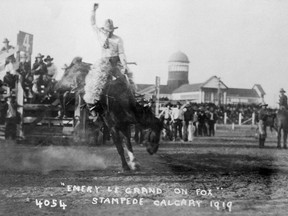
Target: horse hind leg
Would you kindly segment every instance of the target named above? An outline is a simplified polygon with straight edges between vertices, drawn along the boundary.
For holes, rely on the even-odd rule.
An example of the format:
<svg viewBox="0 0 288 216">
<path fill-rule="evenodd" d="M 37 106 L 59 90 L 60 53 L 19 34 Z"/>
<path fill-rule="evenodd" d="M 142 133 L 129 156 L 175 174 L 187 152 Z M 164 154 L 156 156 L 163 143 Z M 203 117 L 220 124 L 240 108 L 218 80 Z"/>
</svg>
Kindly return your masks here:
<svg viewBox="0 0 288 216">
<path fill-rule="evenodd" d="M 127 127 L 123 129 L 122 128 L 122 132 L 126 138 L 126 148 L 127 154 L 129 158 L 129 162 L 128 163 L 129 167 L 133 170 L 138 170 L 140 169 L 140 165 L 136 159 L 134 155 L 134 154 L 131 142 L 131 133 L 129 125 L 128 127 Z"/>
</svg>

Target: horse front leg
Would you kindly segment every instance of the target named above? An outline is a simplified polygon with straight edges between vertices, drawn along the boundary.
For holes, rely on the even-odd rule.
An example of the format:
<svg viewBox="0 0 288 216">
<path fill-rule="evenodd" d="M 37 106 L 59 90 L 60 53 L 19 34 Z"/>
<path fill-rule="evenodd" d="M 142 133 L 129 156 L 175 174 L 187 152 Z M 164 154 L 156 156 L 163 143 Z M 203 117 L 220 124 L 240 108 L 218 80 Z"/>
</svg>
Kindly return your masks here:
<svg viewBox="0 0 288 216">
<path fill-rule="evenodd" d="M 120 156 L 122 163 L 122 167 L 124 171 L 129 171 L 130 169 L 130 167 L 129 167 L 125 158 L 124 151 L 122 144 L 122 140 L 120 136 L 119 130 L 118 130 L 114 128 L 112 128 L 111 133 L 112 133 L 112 137 L 113 141 L 116 146 L 118 153 Z"/>
<path fill-rule="evenodd" d="M 126 150 L 129 158 L 129 162 L 128 163 L 129 167 L 133 170 L 137 170 L 141 167 L 140 166 L 135 157 L 134 154 L 131 142 L 131 133 L 130 126 L 125 126 L 127 127 L 121 128 L 121 132 L 123 133 L 126 138 Z"/>
</svg>

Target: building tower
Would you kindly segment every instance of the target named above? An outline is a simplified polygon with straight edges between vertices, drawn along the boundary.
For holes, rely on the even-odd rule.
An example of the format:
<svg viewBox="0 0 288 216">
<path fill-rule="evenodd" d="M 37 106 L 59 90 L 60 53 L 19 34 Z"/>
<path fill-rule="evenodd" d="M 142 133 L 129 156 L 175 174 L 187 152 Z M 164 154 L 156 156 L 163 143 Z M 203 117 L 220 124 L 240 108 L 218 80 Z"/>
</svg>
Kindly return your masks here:
<svg viewBox="0 0 288 216">
<path fill-rule="evenodd" d="M 169 87 L 169 89 L 173 89 L 173 90 L 179 87 L 184 84 L 188 84 L 189 83 L 188 79 L 189 65 L 189 60 L 187 56 L 187 55 L 182 52 L 179 51 L 171 55 L 168 62 L 168 80 L 167 84 Z"/>
</svg>

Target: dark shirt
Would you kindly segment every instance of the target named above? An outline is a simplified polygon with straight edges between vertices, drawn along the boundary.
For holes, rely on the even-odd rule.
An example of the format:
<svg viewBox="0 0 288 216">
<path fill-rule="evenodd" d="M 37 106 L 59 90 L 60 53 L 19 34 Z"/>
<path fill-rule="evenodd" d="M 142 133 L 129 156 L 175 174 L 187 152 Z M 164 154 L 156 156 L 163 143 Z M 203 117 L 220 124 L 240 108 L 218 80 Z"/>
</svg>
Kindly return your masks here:
<svg viewBox="0 0 288 216">
<path fill-rule="evenodd" d="M 185 113 L 184 111 L 184 119 L 186 122 L 194 120 L 193 119 L 193 109 L 190 107 L 185 108 L 187 109 Z"/>
<path fill-rule="evenodd" d="M 261 108 L 258 114 L 258 119 L 264 121 L 266 121 L 268 117 L 268 111 L 267 110 L 262 108 L 262 110 Z"/>
<path fill-rule="evenodd" d="M 42 61 L 40 62 L 35 62 L 33 65 L 32 69 L 32 73 L 35 75 L 44 75 L 48 73 L 46 64 Z"/>
<path fill-rule="evenodd" d="M 17 72 L 23 76 L 25 78 L 31 73 L 30 64 L 29 62 L 20 62 L 19 67 L 17 71 Z"/>
<path fill-rule="evenodd" d="M 205 122 L 206 116 L 204 112 L 203 111 L 199 111 L 201 112 L 198 114 L 198 120 L 199 124 L 204 124 Z"/>
</svg>

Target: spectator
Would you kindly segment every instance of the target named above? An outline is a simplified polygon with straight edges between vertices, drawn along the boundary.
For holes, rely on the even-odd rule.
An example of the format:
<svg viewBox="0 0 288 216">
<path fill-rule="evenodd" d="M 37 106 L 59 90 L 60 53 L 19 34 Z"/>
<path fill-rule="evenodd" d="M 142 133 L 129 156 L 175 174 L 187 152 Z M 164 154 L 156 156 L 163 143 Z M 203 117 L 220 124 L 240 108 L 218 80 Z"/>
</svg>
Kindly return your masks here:
<svg viewBox="0 0 288 216">
<path fill-rule="evenodd" d="M 208 122 L 209 126 L 209 131 L 208 135 L 211 136 L 215 136 L 215 124 L 217 120 L 217 115 L 214 111 L 214 108 L 212 107 L 211 106 L 210 110 Z"/>
<path fill-rule="evenodd" d="M 24 52 L 20 52 L 20 60 L 19 67 L 17 70 L 17 71 L 20 75 L 20 80 L 22 87 L 24 91 L 24 96 L 27 100 L 27 98 L 32 98 L 32 84 L 33 78 L 31 72 L 30 62 L 26 53 Z"/>
<path fill-rule="evenodd" d="M 51 56 L 49 54 L 44 60 L 45 64 L 46 62 L 47 70 L 47 74 L 49 79 L 52 80 L 54 79 L 55 81 L 58 73 L 57 70 L 57 69 L 54 63 L 52 63 L 53 59 L 54 58 L 49 57 Z"/>
<path fill-rule="evenodd" d="M 177 137 L 177 130 L 179 134 L 179 137 L 182 141 L 182 122 L 184 119 L 183 109 L 180 102 L 177 102 L 176 109 L 175 107 L 172 111 L 172 116 L 171 114 L 172 119 L 174 132 L 174 136 L 173 140 L 176 141 Z"/>
<path fill-rule="evenodd" d="M 268 104 L 262 103 L 261 105 L 260 103 L 261 109 L 259 110 L 258 117 L 259 121 L 258 125 L 259 129 L 259 147 L 262 148 L 264 147 L 265 141 L 267 134 L 266 127 L 267 129 L 267 121 L 268 115 L 267 108 Z"/>
<path fill-rule="evenodd" d="M 16 139 L 17 127 L 17 105 L 15 99 L 15 97 L 11 95 L 9 95 L 7 99 L 6 108 L 6 118 L 5 135 L 5 139 L 10 139 L 14 140 Z"/>
<path fill-rule="evenodd" d="M 286 91 L 282 88 L 280 89 L 279 104 L 279 109 L 287 109 L 287 96 L 285 94 Z"/>
<path fill-rule="evenodd" d="M 184 131 L 183 129 L 184 133 L 184 141 L 188 141 L 188 132 L 189 122 L 193 120 L 193 109 L 191 105 L 192 104 L 188 104 L 183 108 L 184 116 L 184 126 L 183 124 Z"/>
<path fill-rule="evenodd" d="M 36 57 L 35 61 L 32 68 L 33 80 L 33 85 L 32 89 L 35 94 L 39 94 L 41 91 L 41 85 L 43 82 L 43 76 L 46 75 L 47 75 L 47 68 L 45 64 L 42 59 L 43 59 L 44 56 L 39 53 Z"/>
<path fill-rule="evenodd" d="M 199 125 L 198 119 L 198 115 L 199 115 L 197 107 L 195 105 L 194 109 L 193 120 L 194 132 L 194 136 L 198 136 L 198 123 Z"/>
<path fill-rule="evenodd" d="M 10 89 L 10 90 L 15 88 L 16 81 L 17 79 L 16 72 L 14 68 L 15 59 L 14 56 L 9 56 L 11 57 L 8 57 L 6 62 L 5 69 L 4 71 L 6 72 L 5 77 L 4 75 L 3 81 Z"/>
<path fill-rule="evenodd" d="M 5 51 L 9 51 L 7 50 L 14 48 L 13 46 L 9 45 L 10 41 L 6 38 L 5 37 L 3 41 L 4 45 L 1 49 L 1 52 Z"/>
<path fill-rule="evenodd" d="M 198 135 L 201 136 L 206 136 L 207 134 L 206 126 L 205 125 L 205 121 L 206 117 L 205 112 L 203 107 L 200 107 L 200 110 L 198 114 Z"/>
<path fill-rule="evenodd" d="M 172 118 L 172 112 L 171 108 L 172 104 L 169 102 L 165 105 L 165 109 L 159 114 L 159 118 L 162 119 L 163 119 L 164 125 L 165 138 L 166 137 L 173 139 L 172 138 L 172 132 L 171 123 L 170 125 Z"/>
</svg>

